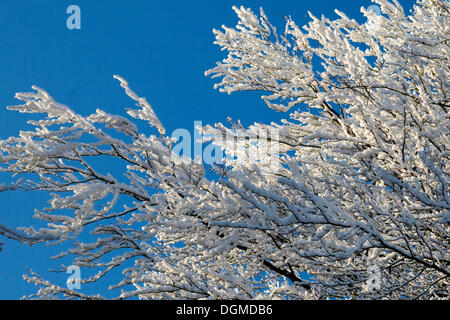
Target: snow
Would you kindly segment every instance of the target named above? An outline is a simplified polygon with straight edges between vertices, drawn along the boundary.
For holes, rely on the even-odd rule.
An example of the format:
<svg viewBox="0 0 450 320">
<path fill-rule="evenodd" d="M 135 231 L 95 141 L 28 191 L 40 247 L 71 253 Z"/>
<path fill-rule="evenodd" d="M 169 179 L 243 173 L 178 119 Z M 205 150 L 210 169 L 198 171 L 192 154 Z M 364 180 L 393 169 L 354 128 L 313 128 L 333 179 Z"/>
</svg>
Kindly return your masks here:
<svg viewBox="0 0 450 320">
<path fill-rule="evenodd" d="M 205 164 L 186 161 L 174 154 L 174 139 L 168 135 L 146 98 L 139 97 L 120 76 L 114 76 L 138 108 L 126 110 L 128 116 L 147 121 L 159 134 L 147 136 L 139 133 L 139 126 L 126 116 L 112 115 L 100 110 L 86 117 L 57 102 L 41 88 L 15 96 L 26 103 L 8 108 L 24 113 L 43 113 L 42 120 L 29 121 L 36 131 L 22 131 L 15 137 L 0 141 L 1 170 L 13 176 L 33 175 L 33 179 L 0 186 L 1 192 L 25 187 L 52 192 L 48 208 L 36 211 L 36 216 L 47 223 L 47 229 L 22 228 L 20 232 L 0 224 L 0 234 L 25 243 L 43 241 L 54 243 L 75 239 L 92 223 L 91 243 L 76 243 L 59 257 L 72 253 L 77 266 L 96 269 L 97 274 L 85 281 L 95 282 L 113 269 L 122 269 L 124 279 L 111 287 L 123 287 L 121 298 L 136 297 L 147 299 L 273 299 L 363 299 L 400 298 L 448 299 L 449 273 L 450 169 L 449 152 L 450 122 L 448 114 L 449 63 L 448 24 L 450 5 L 446 1 L 422 0 L 408 17 L 396 1 L 376 0 L 382 15 L 362 10 L 369 20 L 361 25 L 337 10 L 338 19 L 311 17 L 310 23 L 302 28 L 287 17 L 285 33 L 278 33 L 262 10 L 257 14 L 245 7 L 233 7 L 239 19 L 237 26 L 214 30 L 216 42 L 228 55 L 206 74 L 219 80 L 215 87 L 223 92 L 258 91 L 269 108 L 290 114 L 279 124 L 255 124 L 244 129 L 241 123 L 208 125 L 202 128 L 205 138 L 226 152 L 222 163 Z M 33 273 L 25 278 L 41 287 L 38 297 L 90 298 L 52 284 Z M 90 159 L 100 156 L 121 160 L 124 177 L 113 176 L 103 167 L 90 164 Z M 383 285 L 373 292 L 361 290 L 368 278 L 369 261 L 379 267 Z M 213 171 L 216 179 L 209 179 L 208 170 Z"/>
</svg>

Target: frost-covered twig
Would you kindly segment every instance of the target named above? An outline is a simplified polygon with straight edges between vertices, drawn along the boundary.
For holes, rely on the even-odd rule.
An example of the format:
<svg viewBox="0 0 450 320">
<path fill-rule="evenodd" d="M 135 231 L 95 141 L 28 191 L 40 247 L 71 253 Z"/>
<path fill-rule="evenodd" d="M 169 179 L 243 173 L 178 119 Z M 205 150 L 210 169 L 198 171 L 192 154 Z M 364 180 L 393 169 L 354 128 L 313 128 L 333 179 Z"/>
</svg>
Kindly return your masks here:
<svg viewBox="0 0 450 320">
<path fill-rule="evenodd" d="M 110 288 L 123 288 L 119 298 L 166 299 L 372 299 L 391 298 L 448 299 L 450 264 L 449 194 L 450 166 L 449 69 L 450 9 L 448 1 L 420 0 L 408 17 L 396 1 L 376 0 L 383 14 L 377 16 L 363 9 L 368 21 L 362 25 L 336 10 L 337 20 L 312 17 L 308 26 L 300 28 L 288 17 L 284 34 L 279 34 L 261 9 L 259 16 L 246 8 L 234 7 L 239 19 L 237 27 L 214 30 L 217 42 L 229 55 L 206 73 L 222 80 L 215 87 L 228 93 L 246 90 L 260 91 L 269 108 L 292 113 L 278 124 L 255 124 L 245 129 L 239 122 L 229 128 L 221 123 L 203 128 L 207 140 L 224 149 L 228 157 L 211 166 L 182 160 L 173 150 L 174 140 L 168 136 L 150 105 L 131 90 L 124 79 L 117 77 L 128 96 L 138 103 L 140 110 L 127 110 L 131 117 L 146 120 L 159 134 L 146 137 L 128 117 L 111 115 L 101 110 L 85 118 L 55 101 L 42 89 L 34 86 L 35 92 L 16 94 L 25 104 L 9 108 L 22 112 L 46 114 L 43 119 L 29 122 L 37 128 L 0 142 L 0 170 L 15 175 L 34 176 L 26 182 L 28 189 L 52 191 L 49 207 L 36 211 L 36 216 L 46 222 L 57 243 L 76 238 L 88 231 L 94 239 L 91 243 L 76 242 L 73 247 L 57 256 L 73 255 L 76 266 L 97 270 L 96 274 L 82 281 L 83 285 L 98 281 L 112 270 L 122 269 L 123 279 Z M 91 298 L 54 285 L 35 275 L 33 282 L 41 287 L 39 297 Z M 98 156 L 120 160 L 114 174 L 95 160 Z M 379 271 L 377 287 L 370 286 L 368 267 Z M 42 236 L 42 231 L 23 229 L 30 237 Z M 206 170 L 214 171 L 220 179 L 207 179 Z M 13 237 L 18 235 L 14 230 L 2 228 Z M 266 151 L 262 157 L 254 155 L 262 148 Z"/>
</svg>

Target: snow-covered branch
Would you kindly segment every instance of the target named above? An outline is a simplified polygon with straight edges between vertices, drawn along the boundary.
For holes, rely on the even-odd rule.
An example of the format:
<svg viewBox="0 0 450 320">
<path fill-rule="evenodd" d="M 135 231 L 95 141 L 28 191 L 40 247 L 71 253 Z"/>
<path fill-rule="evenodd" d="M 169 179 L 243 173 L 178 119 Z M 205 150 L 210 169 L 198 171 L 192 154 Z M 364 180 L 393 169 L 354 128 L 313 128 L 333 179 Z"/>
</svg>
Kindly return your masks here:
<svg viewBox="0 0 450 320">
<path fill-rule="evenodd" d="M 20 184 L 27 190 L 52 191 L 49 207 L 36 211 L 36 217 L 48 222 L 49 240 L 66 241 L 87 232 L 95 239 L 91 243 L 76 242 L 73 247 L 58 256 L 73 255 L 75 265 L 99 271 L 81 283 L 96 282 L 113 269 L 121 268 L 123 280 L 110 288 L 122 288 L 121 298 L 137 297 L 145 299 L 257 299 L 261 298 L 300 299 L 404 299 L 449 299 L 450 163 L 449 69 L 450 9 L 449 2 L 438 0 L 420 0 L 409 17 L 396 1 L 376 0 L 382 15 L 361 9 L 368 21 L 362 25 L 336 10 L 337 19 L 311 17 L 309 25 L 299 28 L 291 18 L 287 18 L 285 31 L 280 35 L 262 10 L 258 16 L 249 9 L 234 7 L 239 19 L 237 27 L 214 30 L 217 42 L 229 55 L 206 73 L 221 79 L 216 87 L 225 92 L 260 91 L 269 108 L 292 113 L 278 124 L 255 124 L 247 128 L 236 122 L 231 128 L 221 124 L 204 127 L 205 139 L 224 149 L 228 157 L 222 162 L 211 166 L 185 161 L 171 150 L 177 141 L 169 137 L 148 101 L 134 93 L 125 80 L 116 76 L 128 96 L 139 104 L 140 110 L 127 110 L 129 116 L 147 121 L 159 134 L 147 136 L 127 117 L 108 114 L 100 109 L 86 118 L 56 102 L 42 89 L 15 95 L 26 104 L 8 108 L 26 113 L 43 113 L 44 119 L 29 122 L 37 128 L 0 141 L 0 170 L 15 175 L 35 176 Z M 40 297 L 61 296 L 86 299 L 91 297 L 56 286 L 32 274 L 28 280 L 40 286 Z M 98 159 L 117 159 L 122 165 L 111 171 Z M 42 231 L 24 228 L 27 237 L 42 236 Z M 378 271 L 376 287 L 370 284 L 372 266 Z M 219 179 L 207 179 L 206 170 L 214 171 Z M 20 236 L 15 231 L 0 227 L 6 234 Z"/>
</svg>

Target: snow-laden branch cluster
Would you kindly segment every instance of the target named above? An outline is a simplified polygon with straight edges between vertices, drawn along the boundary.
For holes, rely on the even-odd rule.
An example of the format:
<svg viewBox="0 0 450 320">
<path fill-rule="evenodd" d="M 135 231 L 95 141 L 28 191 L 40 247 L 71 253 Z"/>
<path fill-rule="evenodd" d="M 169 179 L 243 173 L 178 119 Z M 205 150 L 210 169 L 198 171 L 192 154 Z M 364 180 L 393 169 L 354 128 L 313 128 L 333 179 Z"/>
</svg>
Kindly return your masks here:
<svg viewBox="0 0 450 320">
<path fill-rule="evenodd" d="M 48 207 L 36 212 L 36 217 L 49 222 L 46 232 L 61 241 L 78 238 L 85 229 L 95 238 L 91 243 L 75 242 L 74 247 L 59 256 L 74 255 L 74 265 L 99 271 L 82 283 L 95 282 L 113 269 L 122 267 L 123 280 L 111 288 L 123 288 L 120 298 L 256 299 L 260 298 L 319 299 L 336 298 L 449 299 L 450 154 L 449 71 L 450 2 L 438 0 L 420 0 L 409 17 L 396 1 L 376 0 L 383 15 L 362 9 L 369 22 L 360 24 L 338 11 L 336 20 L 311 16 L 312 21 L 301 29 L 288 17 L 284 34 L 279 35 L 262 10 L 259 17 L 249 9 L 233 7 L 240 19 L 236 27 L 215 31 L 216 43 L 228 52 L 228 57 L 206 73 L 222 79 L 216 86 L 226 92 L 260 90 L 268 106 L 279 111 L 293 111 L 281 124 L 257 124 L 245 129 L 239 123 L 230 128 L 220 124 L 203 128 L 208 137 L 234 156 L 223 164 L 209 168 L 197 163 L 184 161 L 171 151 L 175 141 L 169 137 L 145 98 L 139 98 L 122 78 L 117 77 L 126 92 L 141 109 L 126 110 L 133 117 L 145 120 L 159 132 L 159 136 L 139 134 L 137 126 L 125 117 L 110 115 L 101 110 L 87 117 L 80 116 L 67 107 L 56 102 L 43 90 L 35 87 L 36 92 L 16 94 L 25 104 L 8 109 L 46 115 L 41 121 L 30 121 L 36 131 L 22 131 L 19 136 L 0 141 L 2 171 L 18 175 L 35 175 L 20 186 L 29 190 L 45 190 L 53 192 Z M 34 273 L 26 278 L 41 287 L 38 296 L 44 298 L 62 295 L 73 298 L 95 298 L 51 284 Z M 276 157 L 278 165 L 269 169 L 263 161 L 243 161 L 244 154 L 253 151 L 249 137 L 277 152 L 267 152 L 269 158 Z M 109 158 L 120 160 L 122 173 L 114 176 L 99 162 Z M 371 286 L 369 266 L 376 266 L 378 286 Z M 204 172 L 211 168 L 219 179 L 207 179 Z M 232 148 L 223 137 L 232 135 L 234 143 Z M 32 237 L 43 232 L 23 229 Z"/>
</svg>

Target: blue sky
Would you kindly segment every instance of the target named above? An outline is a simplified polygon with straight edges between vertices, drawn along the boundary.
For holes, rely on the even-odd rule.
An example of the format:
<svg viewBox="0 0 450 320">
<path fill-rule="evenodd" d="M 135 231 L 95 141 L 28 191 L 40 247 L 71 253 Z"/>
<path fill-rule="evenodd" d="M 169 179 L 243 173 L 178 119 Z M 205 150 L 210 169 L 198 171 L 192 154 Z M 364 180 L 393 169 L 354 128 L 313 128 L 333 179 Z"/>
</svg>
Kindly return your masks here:
<svg viewBox="0 0 450 320">
<path fill-rule="evenodd" d="M 201 121 L 205 124 L 224 122 L 228 116 L 245 124 L 275 121 L 284 116 L 267 108 L 257 93 L 236 93 L 230 96 L 213 89 L 214 80 L 204 76 L 204 72 L 225 56 L 214 43 L 212 28 L 236 25 L 237 19 L 231 6 L 244 5 L 257 11 L 261 5 L 272 22 L 282 31 L 283 15 L 291 15 L 299 26 L 308 23 L 307 10 L 318 16 L 334 17 L 334 8 L 344 11 L 349 17 L 364 21 L 359 7 L 371 5 L 370 1 L 341 0 L 289 1 L 224 0 L 220 1 L 92 0 L 16 0 L 0 2 L 0 139 L 15 135 L 26 126 L 27 116 L 6 110 L 5 106 L 19 103 L 14 98 L 15 91 L 30 91 L 33 84 L 48 91 L 56 100 L 69 106 L 85 116 L 100 108 L 112 114 L 124 115 L 124 108 L 132 105 L 112 76 L 119 73 L 140 96 L 146 96 L 169 133 L 178 128 L 193 130 L 194 121 Z M 47 277 L 63 284 L 67 276 L 63 273 L 50 273 L 46 270 L 58 268 L 60 261 L 49 261 L 50 257 L 60 251 L 61 247 L 47 247 L 43 245 L 28 247 L 0 237 L 5 246 L 0 253 L 0 299 L 16 299 L 36 291 L 35 287 L 21 280 L 27 266 Z M 0 222 L 14 227 L 33 224 L 33 208 L 44 208 L 47 197 L 43 194 L 4 192 L 0 194 Z M 66 26 L 66 9 L 71 3 L 81 7 L 81 30 L 68 30 Z M 402 4 L 409 10 L 413 0 L 402 0 Z M 94 291 L 104 288 L 90 288 Z"/>
</svg>

